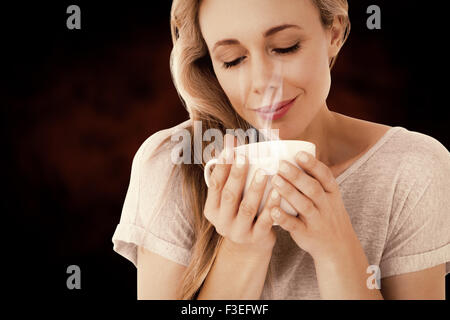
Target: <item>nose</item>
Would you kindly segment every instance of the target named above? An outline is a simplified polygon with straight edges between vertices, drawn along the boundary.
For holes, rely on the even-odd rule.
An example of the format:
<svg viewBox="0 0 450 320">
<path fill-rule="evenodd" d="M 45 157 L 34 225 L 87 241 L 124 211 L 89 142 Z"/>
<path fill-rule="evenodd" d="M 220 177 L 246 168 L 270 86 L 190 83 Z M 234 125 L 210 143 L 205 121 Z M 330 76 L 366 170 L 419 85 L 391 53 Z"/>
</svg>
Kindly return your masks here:
<svg viewBox="0 0 450 320">
<path fill-rule="evenodd" d="M 281 69 L 281 62 L 272 60 L 264 54 L 253 57 L 251 65 L 251 72 L 252 92 L 259 95 L 268 95 L 272 96 L 276 91 L 281 89 L 282 84 Z"/>
</svg>

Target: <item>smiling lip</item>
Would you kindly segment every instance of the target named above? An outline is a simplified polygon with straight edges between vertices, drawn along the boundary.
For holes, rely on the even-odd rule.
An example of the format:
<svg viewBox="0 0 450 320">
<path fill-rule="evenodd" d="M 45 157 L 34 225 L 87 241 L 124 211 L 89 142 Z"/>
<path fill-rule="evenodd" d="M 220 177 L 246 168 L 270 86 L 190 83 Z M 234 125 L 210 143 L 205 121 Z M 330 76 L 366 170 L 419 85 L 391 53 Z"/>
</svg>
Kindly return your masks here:
<svg viewBox="0 0 450 320">
<path fill-rule="evenodd" d="M 269 120 L 274 121 L 284 116 L 293 105 L 297 97 L 292 100 L 288 101 L 288 103 L 283 106 L 280 107 L 276 110 L 272 112 L 258 112 L 257 110 L 257 114 L 262 118 L 266 120 Z"/>
<path fill-rule="evenodd" d="M 260 113 L 273 113 L 296 99 L 295 97 L 294 99 L 286 100 L 275 104 L 270 106 L 267 106 L 260 108 L 254 110 Z"/>
</svg>

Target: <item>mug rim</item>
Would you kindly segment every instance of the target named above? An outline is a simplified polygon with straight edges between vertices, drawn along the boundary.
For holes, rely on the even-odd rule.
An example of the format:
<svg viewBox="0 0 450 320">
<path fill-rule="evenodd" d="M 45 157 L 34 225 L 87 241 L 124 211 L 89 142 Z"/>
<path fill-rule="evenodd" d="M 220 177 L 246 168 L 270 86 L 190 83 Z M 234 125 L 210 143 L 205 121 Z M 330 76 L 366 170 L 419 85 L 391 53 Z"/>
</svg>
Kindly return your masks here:
<svg viewBox="0 0 450 320">
<path fill-rule="evenodd" d="M 245 144 L 232 148 L 235 149 L 245 148 L 249 146 L 259 144 L 259 145 L 263 144 L 280 143 L 285 143 L 283 142 L 292 143 L 299 143 L 308 145 L 315 148 L 317 146 L 313 143 L 308 141 L 302 140 L 269 140 L 271 141 L 266 141 L 256 142 Z"/>
</svg>

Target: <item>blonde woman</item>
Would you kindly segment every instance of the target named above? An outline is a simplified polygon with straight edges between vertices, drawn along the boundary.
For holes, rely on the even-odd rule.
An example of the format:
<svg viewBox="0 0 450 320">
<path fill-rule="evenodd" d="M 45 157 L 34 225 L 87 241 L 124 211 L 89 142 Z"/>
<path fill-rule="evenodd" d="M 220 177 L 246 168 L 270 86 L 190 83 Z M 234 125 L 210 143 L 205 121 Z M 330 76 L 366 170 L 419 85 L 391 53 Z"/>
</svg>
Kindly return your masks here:
<svg viewBox="0 0 450 320">
<path fill-rule="evenodd" d="M 144 142 L 134 157 L 130 183 L 119 224 L 113 237 L 114 250 L 128 259 L 137 267 L 137 299 L 445 299 L 444 278 L 450 267 L 450 153 L 440 142 L 429 136 L 405 129 L 356 119 L 329 110 L 326 101 L 331 85 L 330 71 L 350 31 L 347 0 L 173 0 L 171 13 L 171 33 L 174 47 L 170 59 L 171 72 L 181 100 L 189 112 L 190 119 L 172 128 L 157 132 Z M 224 135 L 227 129 L 246 129 L 268 127 L 279 130 L 279 139 L 310 141 L 316 145 L 316 157 L 296 158 L 303 171 L 288 163 L 281 164 L 278 175 L 253 177 L 249 192 L 241 196 L 248 166 L 248 158 L 242 167 L 234 160 L 214 166 L 210 188 L 203 180 L 204 160 L 202 151 L 210 141 L 195 141 L 194 122 L 200 123 L 200 130 L 217 129 Z M 190 133 L 188 163 L 173 162 L 178 139 L 172 139 L 182 131 Z M 260 109 L 268 104 L 293 101 L 286 112 L 272 112 L 270 122 Z M 260 215 L 255 214 L 269 178 L 274 186 Z M 298 213 L 297 218 L 277 209 L 283 197 Z M 227 137 L 226 149 L 245 142 Z M 224 156 L 220 143 L 217 155 Z"/>
</svg>

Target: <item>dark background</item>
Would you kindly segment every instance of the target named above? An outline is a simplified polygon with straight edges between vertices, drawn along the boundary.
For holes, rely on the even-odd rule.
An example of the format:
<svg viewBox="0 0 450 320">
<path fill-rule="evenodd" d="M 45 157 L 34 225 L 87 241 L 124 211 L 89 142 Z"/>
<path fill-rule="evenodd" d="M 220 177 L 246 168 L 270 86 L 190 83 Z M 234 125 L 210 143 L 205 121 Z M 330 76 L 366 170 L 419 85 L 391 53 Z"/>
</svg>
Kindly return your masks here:
<svg viewBox="0 0 450 320">
<path fill-rule="evenodd" d="M 3 153 L 4 168 L 3 181 L 5 189 L 2 212 L 9 218 L 3 225 L 6 249 L 3 261 L 8 270 L 4 275 L 4 283 L 10 286 L 10 294 L 38 298 L 50 296 L 64 297 L 136 299 L 136 269 L 129 261 L 114 252 L 111 239 L 119 219 L 129 181 L 132 158 L 143 141 L 156 131 L 173 126 L 187 119 L 188 114 L 180 102 L 170 76 L 169 61 L 171 42 L 169 17 L 171 1 L 141 1 L 140 2 L 62 1 L 54 4 L 30 3 L 2 6 L 2 49 L 4 57 L 2 96 L 2 134 L 7 151 Z M 418 1 L 371 1 L 349 0 L 352 30 L 332 72 L 332 87 L 328 101 L 329 109 L 354 117 L 393 126 L 400 126 L 432 136 L 449 149 L 446 89 L 447 59 L 443 44 L 447 41 L 445 11 L 435 6 L 426 7 Z M 381 6 L 382 30 L 368 30 L 366 26 L 366 9 L 371 3 Z M 67 30 L 66 25 L 66 7 L 75 3 L 81 7 L 81 30 Z M 80 266 L 82 290 L 66 289 L 66 268 L 73 264 Z"/>
</svg>

